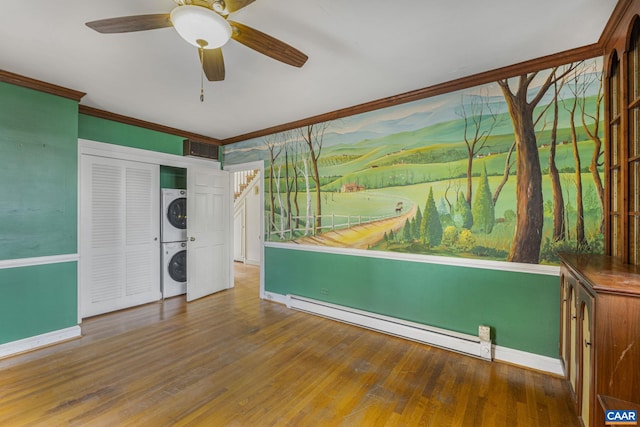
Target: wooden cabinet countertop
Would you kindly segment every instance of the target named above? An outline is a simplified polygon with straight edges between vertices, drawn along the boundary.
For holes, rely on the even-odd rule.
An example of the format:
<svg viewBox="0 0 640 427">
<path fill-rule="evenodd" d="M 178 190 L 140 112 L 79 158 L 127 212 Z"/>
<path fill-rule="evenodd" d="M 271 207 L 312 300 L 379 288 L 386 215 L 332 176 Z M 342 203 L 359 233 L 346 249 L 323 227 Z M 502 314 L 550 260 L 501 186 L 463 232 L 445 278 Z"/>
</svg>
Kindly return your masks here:
<svg viewBox="0 0 640 427">
<path fill-rule="evenodd" d="M 618 258 L 603 255 L 559 253 L 560 260 L 577 275 L 581 277 L 594 291 L 604 293 L 610 293 L 640 297 L 640 266 L 636 266 L 622 263 Z"/>
</svg>

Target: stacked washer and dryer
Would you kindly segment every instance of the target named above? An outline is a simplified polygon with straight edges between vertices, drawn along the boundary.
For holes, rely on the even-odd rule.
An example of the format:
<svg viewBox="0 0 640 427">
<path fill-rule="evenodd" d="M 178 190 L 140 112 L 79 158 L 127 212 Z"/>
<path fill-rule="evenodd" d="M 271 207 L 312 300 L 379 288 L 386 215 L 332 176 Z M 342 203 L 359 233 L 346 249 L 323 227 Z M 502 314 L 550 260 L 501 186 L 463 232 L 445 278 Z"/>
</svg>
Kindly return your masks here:
<svg viewBox="0 0 640 427">
<path fill-rule="evenodd" d="M 186 255 L 187 241 L 186 231 L 187 226 L 186 203 L 186 190 L 176 189 L 162 189 L 161 201 L 162 209 L 161 236 L 162 294 L 163 298 L 186 294 L 187 278 L 187 259 Z"/>
</svg>

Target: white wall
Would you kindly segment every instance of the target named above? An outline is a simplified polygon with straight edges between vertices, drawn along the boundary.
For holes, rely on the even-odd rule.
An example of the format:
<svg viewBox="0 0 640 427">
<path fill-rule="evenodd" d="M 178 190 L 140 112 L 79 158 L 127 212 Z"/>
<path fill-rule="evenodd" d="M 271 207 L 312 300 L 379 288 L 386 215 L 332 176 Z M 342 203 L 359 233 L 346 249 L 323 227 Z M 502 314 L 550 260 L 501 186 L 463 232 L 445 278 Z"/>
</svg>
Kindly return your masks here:
<svg viewBox="0 0 640 427">
<path fill-rule="evenodd" d="M 245 202 L 245 223 L 246 231 L 245 252 L 246 264 L 259 265 L 261 257 L 261 209 L 262 211 L 260 194 L 263 178 L 259 175 L 252 180 L 247 192 Z"/>
</svg>

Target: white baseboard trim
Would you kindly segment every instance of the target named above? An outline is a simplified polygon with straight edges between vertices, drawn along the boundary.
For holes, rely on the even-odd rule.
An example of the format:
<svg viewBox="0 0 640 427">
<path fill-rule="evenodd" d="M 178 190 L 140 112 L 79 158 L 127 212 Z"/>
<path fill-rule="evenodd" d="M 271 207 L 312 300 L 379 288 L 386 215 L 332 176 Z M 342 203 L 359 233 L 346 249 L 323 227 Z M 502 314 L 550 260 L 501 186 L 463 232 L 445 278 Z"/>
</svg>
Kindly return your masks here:
<svg viewBox="0 0 640 427">
<path fill-rule="evenodd" d="M 39 348 L 71 339 L 81 337 L 81 327 L 76 325 L 72 327 L 50 332 L 43 334 L 15 341 L 3 344 L 0 345 L 0 358 L 3 358 Z"/>
<path fill-rule="evenodd" d="M 263 298 L 267 300 L 285 305 L 287 305 L 287 297 L 283 295 L 279 294 L 275 294 L 270 292 L 265 292 L 263 296 Z"/>
<path fill-rule="evenodd" d="M 283 295 L 266 292 L 265 299 L 287 305 L 287 307 L 388 334 L 434 346 L 478 357 L 483 357 L 479 337 L 417 323 L 315 300 L 291 295 Z M 492 345 L 492 355 L 494 360 L 508 363 L 556 375 L 564 375 L 562 363 L 559 359 L 500 346 Z"/>
<path fill-rule="evenodd" d="M 293 295 L 287 295 L 287 307 L 356 325 L 369 329 L 436 346 L 478 357 L 481 355 L 480 339 L 476 336 L 446 330 L 364 311 L 306 298 Z"/>
<path fill-rule="evenodd" d="M 494 359 L 497 360 L 553 374 L 555 375 L 564 376 L 564 370 L 561 360 L 550 357 L 499 346 L 493 346 Z"/>
</svg>

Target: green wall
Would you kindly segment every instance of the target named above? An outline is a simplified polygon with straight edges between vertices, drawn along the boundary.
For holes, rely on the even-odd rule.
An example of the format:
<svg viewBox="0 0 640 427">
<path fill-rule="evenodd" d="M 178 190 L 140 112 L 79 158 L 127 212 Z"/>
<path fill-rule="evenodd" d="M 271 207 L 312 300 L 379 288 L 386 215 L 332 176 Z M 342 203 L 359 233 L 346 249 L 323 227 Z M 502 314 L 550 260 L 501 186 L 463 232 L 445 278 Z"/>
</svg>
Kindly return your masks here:
<svg viewBox="0 0 640 427">
<path fill-rule="evenodd" d="M 2 181 L 0 188 L 0 260 L 18 259 L 71 254 L 77 254 L 77 149 L 78 103 L 72 100 L 0 82 L 0 177 Z M 77 325 L 77 262 L 65 262 L 58 264 L 0 269 L 0 344 Z"/>
<path fill-rule="evenodd" d="M 135 148 L 178 155 L 183 155 L 183 137 L 168 134 L 160 132 L 83 114 L 79 114 L 78 125 L 78 138 Z M 160 182 L 161 188 L 171 188 L 186 189 L 186 169 L 164 166 L 160 167 Z"/>
<path fill-rule="evenodd" d="M 0 234 L 2 241 L 0 245 L 0 259 L 12 259 L 77 253 L 77 102 L 67 99 L 0 82 L 0 157 L 2 164 L 0 168 Z"/>
<path fill-rule="evenodd" d="M 6 269 L 0 269 L 0 344 L 75 326 L 77 322 L 78 295 L 76 282 L 77 272 L 76 262 L 63 263 Z"/>
<path fill-rule="evenodd" d="M 117 122 L 83 114 L 80 114 L 78 121 L 78 138 L 107 143 L 171 154 L 182 155 L 184 137 L 181 137 Z"/>
<path fill-rule="evenodd" d="M 480 324 L 491 326 L 496 345 L 556 358 L 558 357 L 559 328 L 559 278 L 554 276 L 395 260 L 267 247 L 265 251 L 265 291 L 283 295 L 293 294 L 460 332 L 476 335 Z"/>
<path fill-rule="evenodd" d="M 71 254 L 77 254 L 77 187 L 78 161 L 77 142 L 79 138 L 174 154 L 181 155 L 183 138 L 78 113 L 78 102 L 65 98 L 5 83 L 0 84 L 0 174 L 3 184 L 0 188 L 0 260 L 18 259 Z M 78 291 L 76 261 L 51 264 L 0 269 L 0 344 L 22 339 L 77 325 Z M 183 188 L 186 182 L 184 169 L 163 168 L 162 181 L 164 187 Z"/>
<path fill-rule="evenodd" d="M 186 189 L 186 169 L 182 168 L 178 168 L 166 166 L 160 166 L 160 184 L 161 188 L 165 188 Z"/>
</svg>

